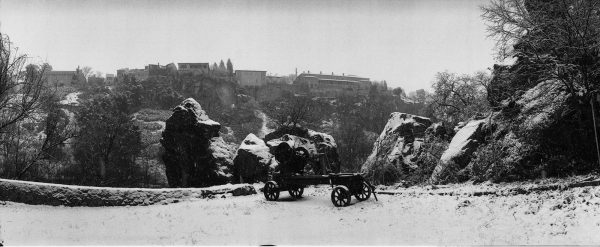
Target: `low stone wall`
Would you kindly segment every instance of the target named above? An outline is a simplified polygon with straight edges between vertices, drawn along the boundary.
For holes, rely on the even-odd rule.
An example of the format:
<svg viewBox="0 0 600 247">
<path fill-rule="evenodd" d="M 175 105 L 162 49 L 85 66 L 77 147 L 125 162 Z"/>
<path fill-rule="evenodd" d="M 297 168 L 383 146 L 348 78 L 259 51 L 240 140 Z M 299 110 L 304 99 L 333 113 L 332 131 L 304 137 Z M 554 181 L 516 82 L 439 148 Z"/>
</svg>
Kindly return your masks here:
<svg viewBox="0 0 600 247">
<path fill-rule="evenodd" d="M 123 206 L 150 205 L 160 203 L 170 203 L 193 198 L 204 198 L 220 194 L 230 193 L 234 196 L 256 194 L 256 190 L 253 186 L 248 184 L 222 185 L 203 188 L 178 188 L 156 189 L 134 188 L 121 188 L 78 186 L 55 184 L 21 181 L 16 180 L 0 179 L 0 201 L 10 201 L 29 204 L 76 206 L 87 206 L 91 207 L 108 206 Z"/>
</svg>

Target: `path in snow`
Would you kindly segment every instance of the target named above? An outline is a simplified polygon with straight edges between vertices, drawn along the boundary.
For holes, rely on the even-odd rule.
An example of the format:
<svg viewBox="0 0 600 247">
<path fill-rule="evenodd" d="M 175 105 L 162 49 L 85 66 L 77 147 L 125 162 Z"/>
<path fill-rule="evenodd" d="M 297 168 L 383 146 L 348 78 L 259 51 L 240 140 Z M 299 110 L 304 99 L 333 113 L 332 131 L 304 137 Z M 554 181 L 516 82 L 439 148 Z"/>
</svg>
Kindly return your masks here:
<svg viewBox="0 0 600 247">
<path fill-rule="evenodd" d="M 426 244 L 430 245 L 539 244 L 600 244 L 600 187 L 577 188 L 564 191 L 552 191 L 512 196 L 482 196 L 478 197 L 425 195 L 379 195 L 379 201 L 370 200 L 358 203 L 353 198 L 351 206 L 336 209 L 331 203 L 329 186 L 315 188 L 306 188 L 305 197 L 297 201 L 291 200 L 287 192 L 282 192 L 279 201 L 273 202 L 265 201 L 261 194 L 249 196 L 208 199 L 165 205 L 99 208 L 36 206 L 8 202 L 0 204 L 0 239 L 7 245 L 65 245 L 69 244 L 104 245 L 171 245 L 176 244 L 247 245 L 273 244 L 282 245 L 343 245 L 386 244 L 403 245 Z"/>
<path fill-rule="evenodd" d="M 273 129 L 269 129 L 267 126 L 269 120 L 267 115 L 263 112 L 259 110 L 255 110 L 255 116 L 261 119 L 262 119 L 262 124 L 261 129 L 260 129 L 258 134 L 256 135 L 260 138 L 263 138 L 268 134 L 274 131 Z"/>
</svg>

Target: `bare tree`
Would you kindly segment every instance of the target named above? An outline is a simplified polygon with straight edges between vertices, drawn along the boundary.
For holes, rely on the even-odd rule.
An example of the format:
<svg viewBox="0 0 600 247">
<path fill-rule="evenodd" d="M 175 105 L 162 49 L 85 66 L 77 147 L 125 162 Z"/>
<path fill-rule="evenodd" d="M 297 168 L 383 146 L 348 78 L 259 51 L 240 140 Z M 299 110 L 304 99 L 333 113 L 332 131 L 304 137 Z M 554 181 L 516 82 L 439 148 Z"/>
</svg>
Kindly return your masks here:
<svg viewBox="0 0 600 247">
<path fill-rule="evenodd" d="M 51 67 L 46 64 L 40 66 L 32 64 L 25 65 L 28 59 L 26 55 L 17 53 L 17 48 L 13 46 L 7 35 L 0 34 L 0 165 L 4 166 L 5 170 L 2 175 L 19 179 L 41 159 L 48 159 L 51 155 L 51 150 L 62 144 L 72 136 L 64 122 L 59 120 L 59 116 L 62 112 L 58 107 L 58 98 L 54 93 L 46 89 L 44 74 Z M 40 126 L 44 133 L 41 137 L 36 134 L 36 126 Z"/>
<path fill-rule="evenodd" d="M 88 66 L 84 66 L 81 70 L 82 73 L 86 79 L 93 74 L 92 68 Z"/>
<path fill-rule="evenodd" d="M 303 96 L 289 96 L 291 97 L 282 98 L 276 102 L 272 102 L 267 105 L 266 106 L 268 110 L 269 114 L 279 126 L 296 126 L 308 123 L 314 122 L 313 115 L 314 107 L 314 103 L 309 97 Z"/>
<path fill-rule="evenodd" d="M 8 36 L 0 33 L 0 134 L 6 132 L 7 128 L 26 118 L 37 109 L 41 107 L 41 96 L 44 86 L 44 80 L 45 66 L 40 70 L 33 66 L 29 67 L 29 69 L 25 69 L 25 65 L 27 61 L 27 56 L 23 55 L 17 54 L 17 48 L 13 46 Z"/>
<path fill-rule="evenodd" d="M 533 65 L 530 72 L 541 76 L 539 80 L 550 79 L 557 79 L 563 83 L 567 92 L 574 97 L 589 99 L 593 93 L 599 89 L 599 73 L 600 59 L 598 55 L 600 51 L 600 2 L 593 0 L 561 0 L 553 1 L 531 0 L 492 0 L 488 5 L 480 7 L 483 12 L 482 17 L 486 21 L 489 36 L 496 39 L 499 59 L 514 57 Z"/>
<path fill-rule="evenodd" d="M 431 95 L 432 102 L 431 103 L 434 113 L 437 118 L 453 124 L 467 119 L 478 113 L 484 113 L 490 110 L 487 99 L 487 86 L 490 80 L 490 76 L 483 72 L 478 72 L 473 75 L 458 75 L 454 73 L 445 72 L 441 72 L 436 74 L 436 79 L 433 84 L 434 94 Z"/>
</svg>

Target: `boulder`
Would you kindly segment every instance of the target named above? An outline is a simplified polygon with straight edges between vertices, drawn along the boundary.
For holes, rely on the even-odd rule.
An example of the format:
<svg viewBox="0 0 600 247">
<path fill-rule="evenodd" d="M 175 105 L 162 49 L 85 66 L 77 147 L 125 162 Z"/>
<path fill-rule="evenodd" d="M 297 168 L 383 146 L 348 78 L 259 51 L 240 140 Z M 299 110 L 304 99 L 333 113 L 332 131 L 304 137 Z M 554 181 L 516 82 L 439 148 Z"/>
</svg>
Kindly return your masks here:
<svg viewBox="0 0 600 247">
<path fill-rule="evenodd" d="M 229 157 L 231 157 L 223 141 L 219 136 L 220 124 L 210 119 L 202 109 L 199 103 L 192 98 L 188 98 L 179 105 L 173 109 L 173 114 L 167 119 L 165 129 L 162 134 L 160 142 L 165 151 L 162 157 L 165 164 L 167 179 L 170 187 L 200 187 L 223 184 L 230 180 L 229 168 L 231 164 Z"/>
<path fill-rule="evenodd" d="M 391 183 L 398 179 L 401 173 L 407 173 L 412 169 L 416 168 L 415 162 L 420 153 L 426 129 L 432 125 L 431 119 L 404 113 L 394 112 L 391 115 L 384 129 L 374 144 L 373 150 L 361 168 L 361 172 L 366 173 L 368 178 L 377 183 Z"/>
<path fill-rule="evenodd" d="M 483 119 L 479 120 L 473 120 L 468 122 L 464 127 L 460 128 L 452 139 L 446 151 L 442 155 L 429 180 L 433 183 L 437 183 L 440 181 L 445 179 L 448 175 L 455 174 L 460 170 L 466 167 L 469 163 L 472 157 L 473 152 L 477 149 L 482 142 L 484 137 L 484 126 L 488 119 Z"/>
<path fill-rule="evenodd" d="M 267 142 L 267 145 L 277 161 L 278 164 L 285 164 L 284 166 L 280 166 L 275 169 L 280 172 L 284 173 L 302 173 L 306 165 L 311 161 L 311 157 L 315 157 L 317 154 L 317 150 L 313 142 L 308 139 L 292 135 L 286 134 L 280 138 L 271 140 Z"/>
<path fill-rule="evenodd" d="M 555 121 L 561 119 L 552 117 L 566 108 L 567 96 L 563 90 L 560 90 L 561 84 L 559 81 L 553 80 L 548 80 L 539 83 L 534 87 L 527 91 L 516 101 L 517 105 L 521 106 L 521 112 L 517 120 L 520 122 L 520 128 L 527 131 L 541 130 L 550 127 Z"/>
<path fill-rule="evenodd" d="M 233 161 L 234 165 L 234 177 L 236 181 L 243 182 L 248 182 L 265 181 L 267 177 L 270 166 L 272 162 L 273 155 L 269 152 L 269 148 L 264 141 L 253 134 L 249 134 L 242 142 L 237 151 L 237 155 Z"/>
<path fill-rule="evenodd" d="M 336 173 L 340 172 L 341 163 L 339 157 L 337 150 L 337 145 L 334 139 L 331 135 L 319 132 L 314 131 L 309 129 L 308 132 L 309 139 L 313 142 L 316 147 L 318 155 L 312 158 L 322 167 L 316 167 L 314 172 L 318 174 L 327 173 Z"/>
<path fill-rule="evenodd" d="M 265 140 L 276 160 L 283 164 L 291 159 L 295 159 L 299 168 L 301 162 L 308 163 L 311 167 L 306 171 L 318 174 L 336 173 L 340 171 L 341 164 L 337 150 L 337 145 L 334 139 L 331 135 L 301 127 L 295 126 L 283 126 L 276 130 L 266 135 Z M 297 155 L 295 151 L 301 151 Z M 304 155 L 307 157 L 299 157 Z"/>
<path fill-rule="evenodd" d="M 213 163 L 209 166 L 217 168 L 215 171 L 216 173 L 214 177 L 220 180 L 214 184 L 225 184 L 231 182 L 233 178 L 234 158 L 236 150 L 236 145 L 225 142 L 222 137 L 215 137 L 211 139 L 211 143 L 209 147 L 209 152 L 211 156 L 210 162 Z"/>
</svg>

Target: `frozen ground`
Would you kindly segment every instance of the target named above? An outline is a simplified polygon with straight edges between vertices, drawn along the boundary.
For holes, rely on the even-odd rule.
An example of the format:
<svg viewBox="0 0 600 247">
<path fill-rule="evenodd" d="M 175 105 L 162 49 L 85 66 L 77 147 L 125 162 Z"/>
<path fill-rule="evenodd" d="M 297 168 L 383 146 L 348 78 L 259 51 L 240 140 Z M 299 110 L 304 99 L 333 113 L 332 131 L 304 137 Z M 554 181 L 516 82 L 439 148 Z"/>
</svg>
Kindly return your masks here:
<svg viewBox="0 0 600 247">
<path fill-rule="evenodd" d="M 191 244 L 238 244 L 248 245 L 271 244 L 283 245 L 314 244 L 381 244 L 409 245 L 416 244 L 476 244 L 600 244 L 600 187 L 586 187 L 508 196 L 443 196 L 424 193 L 395 195 L 379 195 L 379 201 L 371 200 L 358 203 L 353 198 L 352 205 L 344 208 L 335 208 L 330 201 L 330 189 L 326 186 L 317 188 L 308 188 L 303 199 L 292 201 L 287 192 L 283 192 L 278 202 L 265 201 L 262 194 L 247 196 L 192 200 L 175 204 L 128 207 L 103 207 L 97 208 L 38 206 L 7 202 L 0 202 L 0 238 L 5 245 L 34 244 L 58 245 L 71 244 L 134 244 L 138 245 Z"/>
</svg>

